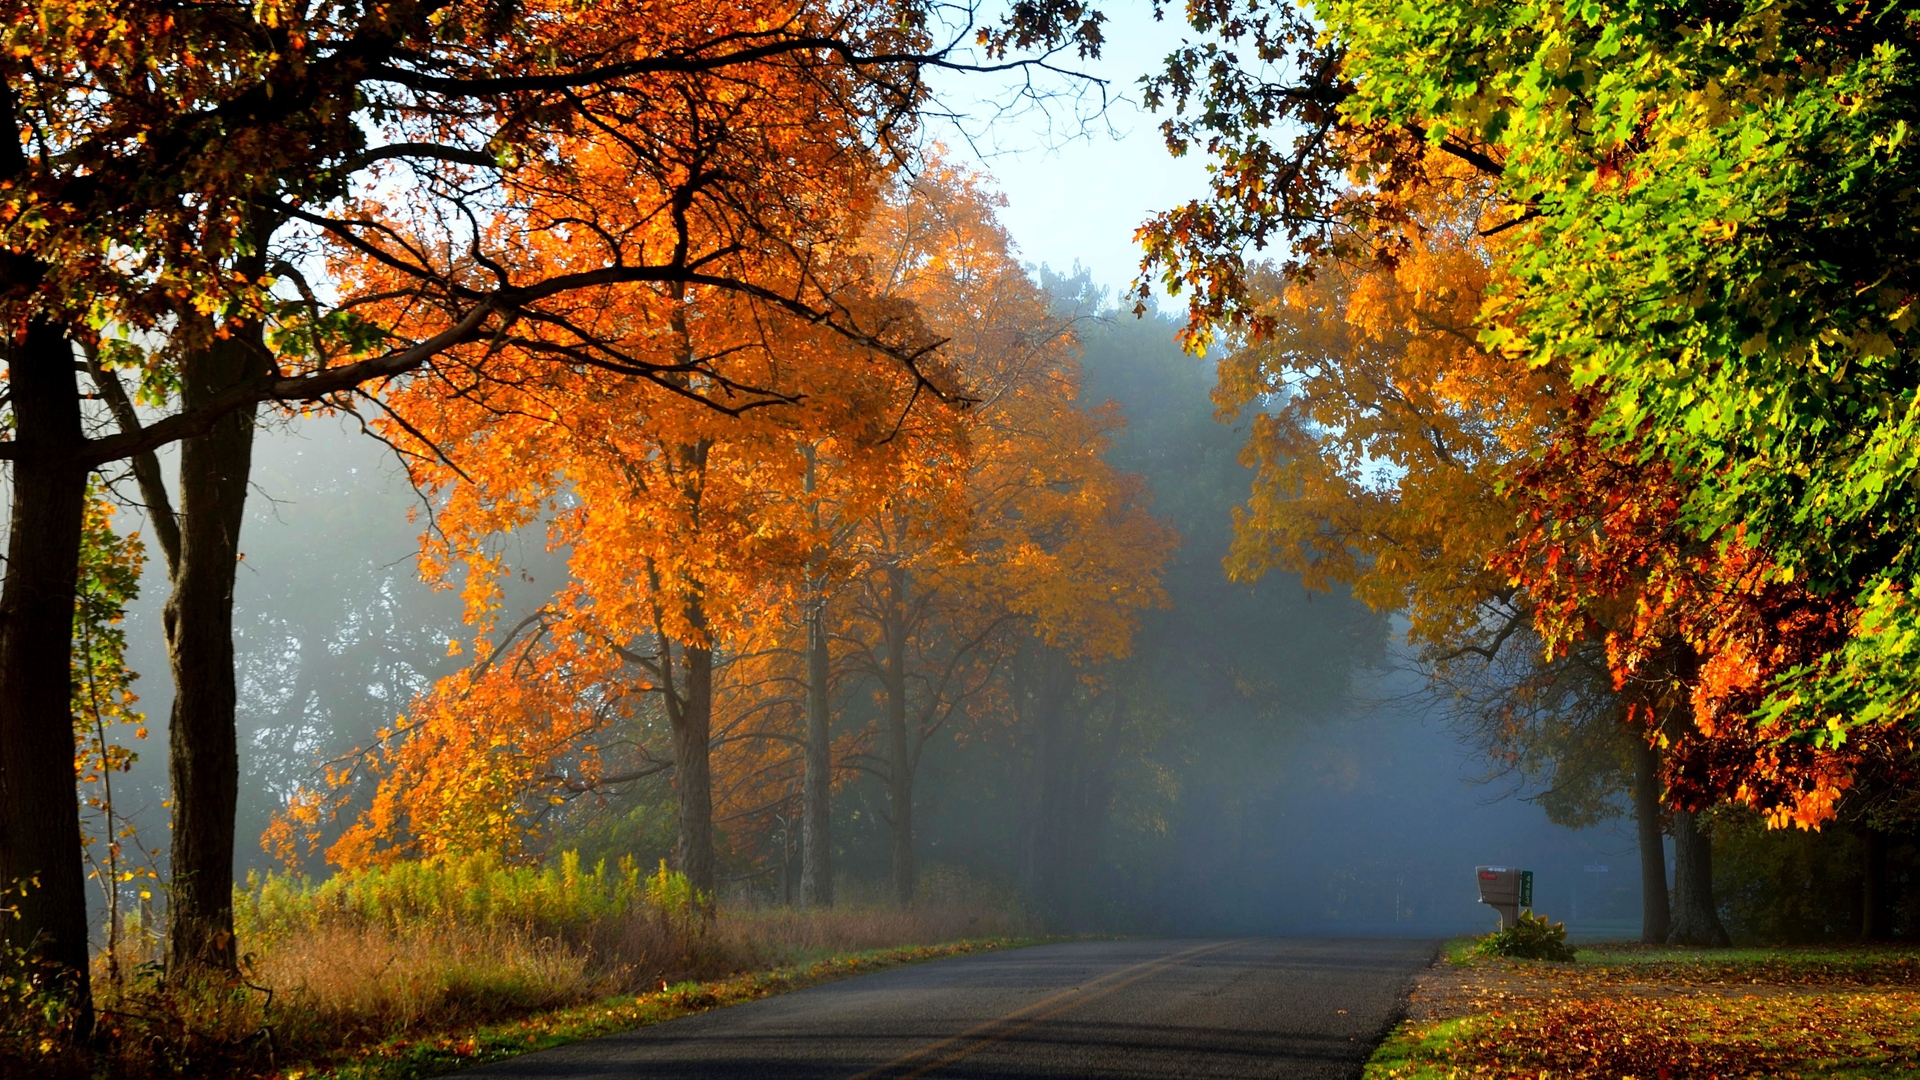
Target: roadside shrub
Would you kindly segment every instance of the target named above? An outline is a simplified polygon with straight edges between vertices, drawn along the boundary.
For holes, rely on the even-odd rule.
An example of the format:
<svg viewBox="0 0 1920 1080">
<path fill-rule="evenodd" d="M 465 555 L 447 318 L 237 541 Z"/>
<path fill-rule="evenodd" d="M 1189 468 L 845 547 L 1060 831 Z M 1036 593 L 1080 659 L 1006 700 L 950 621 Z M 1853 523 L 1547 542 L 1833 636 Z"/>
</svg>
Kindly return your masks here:
<svg viewBox="0 0 1920 1080">
<path fill-rule="evenodd" d="M 648 903 L 650 891 L 669 903 L 671 886 L 642 876 L 633 859 L 623 859 L 611 871 L 603 860 L 587 873 L 576 853 L 567 852 L 545 867 L 509 865 L 493 854 L 396 864 L 333 877 L 319 885 L 290 874 L 249 875 L 247 886 L 236 894 L 236 931 L 256 946 L 331 926 L 403 932 L 419 928 L 510 929 L 554 936 L 627 915 Z"/>
<path fill-rule="evenodd" d="M 1536 916 L 1530 910 L 1521 912 L 1516 925 L 1490 935 L 1480 941 L 1475 950 L 1478 955 L 1568 962 L 1575 960 L 1575 951 L 1566 941 L 1566 929 L 1563 923 L 1554 923 L 1543 916 Z"/>
</svg>

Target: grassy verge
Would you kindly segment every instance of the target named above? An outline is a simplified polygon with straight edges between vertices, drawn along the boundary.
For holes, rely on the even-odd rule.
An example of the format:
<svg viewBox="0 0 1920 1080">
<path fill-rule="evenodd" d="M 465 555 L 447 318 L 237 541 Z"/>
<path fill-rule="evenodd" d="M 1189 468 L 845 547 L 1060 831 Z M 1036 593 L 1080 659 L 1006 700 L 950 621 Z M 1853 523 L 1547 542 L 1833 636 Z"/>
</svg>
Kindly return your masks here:
<svg viewBox="0 0 1920 1080">
<path fill-rule="evenodd" d="M 1449 1049 L 1458 1038 L 1460 1028 L 1471 1023 L 1464 1018 L 1427 1023 L 1404 1022 L 1395 1029 L 1370 1058 L 1365 1071 L 1365 1080 L 1383 1080 L 1390 1077 L 1399 1080 L 1448 1080 L 1457 1075 L 1445 1063 L 1449 1057 Z"/>
<path fill-rule="evenodd" d="M 1002 938 L 875 950 L 826 958 L 810 964 L 704 982 L 688 982 L 637 996 L 625 995 L 471 1029 L 392 1039 L 352 1049 L 332 1060 L 306 1063 L 279 1073 L 283 1080 L 418 1080 L 478 1064 L 663 1021 L 898 966 L 976 952 L 1019 947 L 1046 939 Z"/>
<path fill-rule="evenodd" d="M 1469 944 L 1449 943 L 1442 960 L 1417 989 L 1411 1014 L 1378 1049 L 1366 1067 L 1365 1080 L 1520 1080 L 1551 1076 L 1558 1080 L 1791 1077 L 1813 1080 L 1920 1077 L 1920 950 L 1888 948 L 1690 950 L 1617 945 L 1584 948 L 1570 965 L 1472 957 Z"/>
</svg>

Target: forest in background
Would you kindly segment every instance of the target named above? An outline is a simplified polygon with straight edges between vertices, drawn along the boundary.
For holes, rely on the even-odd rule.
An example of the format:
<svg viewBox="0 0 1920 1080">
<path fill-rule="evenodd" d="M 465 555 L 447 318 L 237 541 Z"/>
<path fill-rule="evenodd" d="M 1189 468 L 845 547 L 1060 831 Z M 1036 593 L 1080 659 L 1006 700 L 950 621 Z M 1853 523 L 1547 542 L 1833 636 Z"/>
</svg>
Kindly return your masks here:
<svg viewBox="0 0 1920 1080">
<path fill-rule="evenodd" d="M 1235 586 L 1216 569 L 1230 538 L 1230 512 L 1251 474 L 1236 461 L 1243 434 L 1212 420 L 1207 367 L 1178 350 L 1166 315 L 1137 320 L 1079 279 L 1044 278 L 1057 308 L 1076 320 L 1087 402 L 1117 402 L 1126 420 L 1107 455 L 1117 468 L 1146 477 L 1154 510 L 1182 536 L 1166 578 L 1170 607 L 1148 614 L 1122 669 L 1141 695 L 1135 719 L 1109 757 L 1100 753 L 1098 727 L 1084 767 L 1113 792 L 1101 818 L 1084 826 L 1092 839 L 1061 921 L 1081 928 L 1194 927 L 1203 901 L 1185 887 L 1199 857 L 1227 875 L 1250 841 L 1221 826 L 1263 778 L 1264 765 L 1302 727 L 1326 723 L 1351 708 L 1353 672 L 1383 658 L 1384 622 L 1351 602 L 1285 585 Z M 407 508 L 418 505 L 389 450 L 358 433 L 351 419 L 306 421 L 263 455 L 236 606 L 244 776 L 239 835 L 260 838 L 291 794 L 320 776 L 320 764 L 352 752 L 457 664 L 444 645 L 461 628 L 457 599 L 417 581 L 410 556 L 418 537 Z M 1023 887 L 1016 794 L 1031 763 L 1031 732 L 1004 724 L 997 732 L 958 731 L 931 742 L 920 798 L 925 859 L 935 864 Z M 543 850 L 578 849 L 588 860 L 634 856 L 645 866 L 674 853 L 670 781 L 661 776 L 598 794 L 542 840 Z M 884 788 L 850 767 L 834 814 L 844 877 L 882 883 L 889 873 Z M 740 891 L 784 898 L 799 876 L 772 841 L 748 833 L 722 872 Z M 522 542 L 513 557 L 530 579 L 515 583 L 516 610 L 537 608 L 565 567 L 539 543 Z M 128 808 L 157 807 L 165 787 L 150 757 L 118 784 Z M 129 618 L 131 667 L 148 671 L 158 662 L 151 600 Z M 856 732 L 873 721 L 857 683 L 837 717 L 838 728 Z M 336 481 L 307 462 L 354 453 L 355 473 Z M 242 868 L 277 869 L 280 862 L 250 842 L 238 854 Z M 142 687 L 148 708 L 164 706 L 164 687 Z M 328 537 L 320 552 L 310 550 L 316 532 Z M 1243 888 L 1217 890 L 1238 904 Z"/>
</svg>

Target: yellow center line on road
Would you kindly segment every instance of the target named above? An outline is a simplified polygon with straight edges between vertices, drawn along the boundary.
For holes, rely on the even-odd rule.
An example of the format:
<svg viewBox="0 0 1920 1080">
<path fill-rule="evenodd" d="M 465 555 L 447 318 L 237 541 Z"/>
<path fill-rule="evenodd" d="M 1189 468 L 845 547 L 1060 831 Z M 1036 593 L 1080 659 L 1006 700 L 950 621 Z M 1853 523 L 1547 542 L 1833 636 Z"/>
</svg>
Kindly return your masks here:
<svg viewBox="0 0 1920 1080">
<path fill-rule="evenodd" d="M 913 1080 L 964 1058 L 1046 1020 L 1116 992 L 1128 986 L 1196 958 L 1244 943 L 1241 939 L 1197 947 L 1142 962 L 1060 992 L 949 1037 L 924 1046 L 891 1061 L 848 1078 L 852 1080 L 871 1080 L 892 1073 L 891 1080 Z M 903 1072 L 893 1073 L 933 1054 L 941 1055 Z M 965 1044 L 942 1054 L 943 1049 Z"/>
</svg>

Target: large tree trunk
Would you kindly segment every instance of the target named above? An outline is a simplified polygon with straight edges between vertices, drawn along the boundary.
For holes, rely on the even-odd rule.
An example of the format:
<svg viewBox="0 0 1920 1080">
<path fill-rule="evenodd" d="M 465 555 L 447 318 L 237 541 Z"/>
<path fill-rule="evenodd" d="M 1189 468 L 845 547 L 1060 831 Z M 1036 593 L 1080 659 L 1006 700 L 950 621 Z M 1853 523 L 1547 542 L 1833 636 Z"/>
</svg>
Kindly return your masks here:
<svg viewBox="0 0 1920 1080">
<path fill-rule="evenodd" d="M 680 651 L 682 686 L 676 691 L 671 666 L 673 647 L 662 629 L 660 637 L 660 662 L 674 746 L 676 791 L 678 796 L 678 861 L 704 911 L 712 912 L 716 882 L 710 761 L 713 694 L 713 653 L 703 608 L 697 594 L 686 600 L 686 617 L 701 645 L 684 644 Z M 672 454 L 681 470 L 678 480 L 690 510 L 695 531 L 700 527 L 702 498 L 711 443 L 703 441 L 676 448 Z M 694 350 L 688 323 L 685 285 L 674 285 L 670 324 L 674 336 L 676 360 L 683 366 L 691 366 Z M 650 568 L 653 589 L 657 595 L 661 580 Z M 656 612 L 656 628 L 662 626 Z"/>
<path fill-rule="evenodd" d="M 1667 940 L 1671 927 L 1671 915 L 1664 854 L 1660 766 L 1658 750 L 1648 742 L 1644 734 L 1636 732 L 1631 736 L 1634 746 L 1633 802 L 1638 836 L 1642 890 L 1642 942 L 1659 945 Z"/>
<path fill-rule="evenodd" d="M 29 951 L 70 982 L 79 1033 L 91 1031 L 86 895 L 79 825 L 70 672 L 75 599 L 88 470 L 82 463 L 84 438 L 73 348 L 58 326 L 36 318 L 8 349 L 10 399 L 15 421 L 12 506 L 4 586 L 0 586 L 0 889 L 8 890 L 15 917 L 0 920 L 8 945 Z"/>
<path fill-rule="evenodd" d="M 714 898 L 716 879 L 713 833 L 710 749 L 713 661 L 711 648 L 687 646 L 682 649 L 683 684 L 679 693 L 680 703 L 671 716 L 675 754 L 675 773 L 679 818 L 678 857 L 680 869 L 703 900 L 703 906 L 709 906 Z"/>
<path fill-rule="evenodd" d="M 1681 810 L 1673 814 L 1675 858 L 1672 924 L 1668 939 L 1669 944 L 1704 946 L 1727 946 L 1731 941 L 1719 917 L 1713 893 L 1711 835 L 1700 827 L 1696 813 Z"/>
<path fill-rule="evenodd" d="M 915 865 L 912 811 L 914 776 L 914 764 L 907 722 L 906 677 L 906 593 L 909 586 L 907 571 L 894 566 L 888 570 L 887 608 L 883 630 L 886 657 L 883 679 L 886 696 L 886 741 L 889 766 L 888 795 L 891 821 L 893 890 L 896 903 L 903 907 L 911 905 L 915 896 L 917 869 Z"/>
<path fill-rule="evenodd" d="M 831 748 L 829 683 L 830 665 L 824 604 L 816 603 L 807 610 L 806 633 L 807 733 L 804 758 L 801 905 L 807 907 L 831 907 L 833 900 L 830 824 L 831 816 Z"/>
<path fill-rule="evenodd" d="M 233 600 L 255 425 L 255 410 L 249 407 L 219 419 L 206 434 L 182 441 L 179 471 L 179 549 L 163 619 L 175 692 L 169 726 L 169 768 L 173 799 L 172 874 L 169 932 L 169 973 L 177 979 L 208 971 L 231 973 L 237 970 L 232 904 L 238 766 L 236 736 L 236 683 L 233 641 Z M 249 376 L 260 366 L 258 326 L 187 353 L 182 362 L 182 399 L 185 409 L 200 406 Z"/>
</svg>

